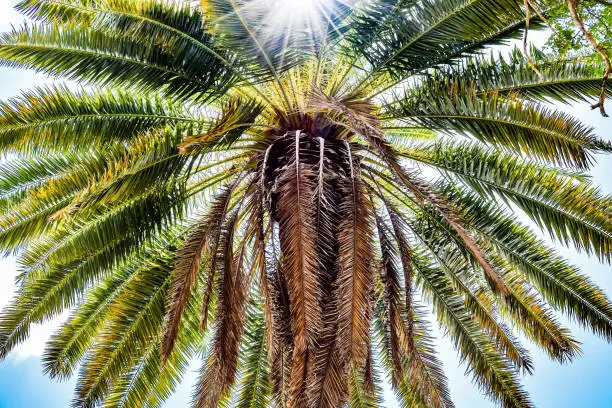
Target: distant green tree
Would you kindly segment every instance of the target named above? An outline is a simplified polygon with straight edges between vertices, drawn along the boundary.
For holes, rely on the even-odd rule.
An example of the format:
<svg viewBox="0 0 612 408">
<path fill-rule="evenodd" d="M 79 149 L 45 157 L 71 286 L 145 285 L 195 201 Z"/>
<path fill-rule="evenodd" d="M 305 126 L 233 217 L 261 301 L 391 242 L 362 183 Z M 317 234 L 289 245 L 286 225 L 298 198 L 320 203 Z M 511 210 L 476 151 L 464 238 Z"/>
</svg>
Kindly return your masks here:
<svg viewBox="0 0 612 408">
<path fill-rule="evenodd" d="M 578 342 L 554 315 L 558 311 L 607 340 L 612 340 L 612 305 L 601 289 L 517 219 L 520 210 L 553 239 L 610 263 L 612 259 L 612 198 L 592 185 L 586 173 L 598 153 L 610 153 L 612 147 L 578 119 L 545 106 L 543 102 L 593 101 L 601 94 L 602 63 L 535 55 L 529 63 L 519 51 L 504 59 L 479 56 L 477 52 L 521 35 L 527 21 L 523 0 L 385 0 L 357 2 L 350 7 L 342 2 L 293 3 L 292 8 L 268 1 L 209 0 L 200 5 L 168 0 L 24 0 L 16 7 L 35 21 L 0 37 L 0 66 L 32 69 L 73 82 L 38 88 L 0 104 L 0 252 L 19 256 L 19 292 L 0 317 L 0 359 L 28 337 L 31 327 L 69 310 L 71 315 L 50 340 L 43 357 L 45 373 L 59 380 L 78 375 L 74 407 L 159 407 L 174 390 L 194 358 L 205 359 L 192 401 L 195 407 L 367 407 L 381 405 L 380 376 L 388 377 L 402 407 L 453 407 L 446 380 L 427 321 L 430 308 L 482 393 L 506 408 L 533 406 L 519 379 L 534 366 L 518 335 L 530 340 L 553 359 L 567 363 L 579 354 Z"/>
<path fill-rule="evenodd" d="M 548 50 L 558 57 L 572 59 L 584 63 L 603 67 L 602 78 L 602 85 L 598 101 L 592 105 L 592 109 L 599 108 L 603 116 L 608 116 L 604 107 L 607 90 L 607 82 L 612 78 L 612 2 L 605 0 L 587 0 L 583 1 L 567 0 L 567 3 L 560 3 L 560 5 L 550 7 L 547 11 L 549 27 L 553 33 L 547 43 Z"/>
<path fill-rule="evenodd" d="M 548 44 L 559 56 L 578 57 L 583 57 L 589 59 L 598 60 L 599 56 L 593 52 L 592 46 L 576 26 L 569 11 L 567 6 L 564 4 L 550 11 L 550 21 L 558 35 L 551 35 Z M 612 50 L 612 3 L 605 0 L 588 0 L 576 2 L 577 9 L 586 26 L 593 36 L 603 48 L 609 52 Z M 601 63 L 601 59 L 597 62 Z"/>
</svg>

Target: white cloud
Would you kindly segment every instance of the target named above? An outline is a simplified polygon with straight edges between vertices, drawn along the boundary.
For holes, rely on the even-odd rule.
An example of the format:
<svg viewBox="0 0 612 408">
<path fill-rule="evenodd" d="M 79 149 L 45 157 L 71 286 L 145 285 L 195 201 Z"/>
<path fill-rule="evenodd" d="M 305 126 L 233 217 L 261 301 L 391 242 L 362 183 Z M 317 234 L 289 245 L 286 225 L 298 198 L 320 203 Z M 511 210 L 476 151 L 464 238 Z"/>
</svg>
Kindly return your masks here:
<svg viewBox="0 0 612 408">
<path fill-rule="evenodd" d="M 0 31 L 5 31 L 10 30 L 11 24 L 16 25 L 20 23 L 23 19 L 14 9 L 11 0 L 0 0 Z"/>
<path fill-rule="evenodd" d="M 20 361 L 32 357 L 40 357 L 43 353 L 45 344 L 49 338 L 67 316 L 67 312 L 45 323 L 32 325 L 27 341 L 24 342 L 14 348 L 9 355 L 9 359 L 16 361 Z M 13 297 L 16 289 L 14 279 L 17 273 L 15 261 L 12 257 L 7 259 L 0 260 L 0 308 L 4 308 L 9 303 Z"/>
</svg>

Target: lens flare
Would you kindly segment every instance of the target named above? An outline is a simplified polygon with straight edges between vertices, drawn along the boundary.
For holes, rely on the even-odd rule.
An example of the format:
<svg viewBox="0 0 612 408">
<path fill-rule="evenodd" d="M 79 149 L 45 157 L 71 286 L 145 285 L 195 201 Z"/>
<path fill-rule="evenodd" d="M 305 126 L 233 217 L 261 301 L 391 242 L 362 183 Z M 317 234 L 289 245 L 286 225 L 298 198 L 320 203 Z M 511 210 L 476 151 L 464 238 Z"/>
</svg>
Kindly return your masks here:
<svg viewBox="0 0 612 408">
<path fill-rule="evenodd" d="M 254 0 L 250 5 L 268 10 L 262 30 L 266 40 L 275 41 L 280 41 L 288 45 L 309 46 L 315 48 L 321 45 L 321 39 L 326 38 L 329 31 L 339 31 L 338 22 L 340 16 L 344 15 L 354 1 L 348 0 Z"/>
</svg>

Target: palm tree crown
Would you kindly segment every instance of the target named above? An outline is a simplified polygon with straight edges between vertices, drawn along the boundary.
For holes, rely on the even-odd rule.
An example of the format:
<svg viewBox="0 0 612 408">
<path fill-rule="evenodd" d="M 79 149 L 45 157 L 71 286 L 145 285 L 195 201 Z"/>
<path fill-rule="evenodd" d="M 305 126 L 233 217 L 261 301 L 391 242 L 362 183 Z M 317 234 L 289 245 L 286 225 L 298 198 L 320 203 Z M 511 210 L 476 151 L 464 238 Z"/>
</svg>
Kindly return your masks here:
<svg viewBox="0 0 612 408">
<path fill-rule="evenodd" d="M 612 146 L 575 118 L 541 105 L 543 101 L 591 100 L 600 96 L 602 67 L 534 53 L 527 61 L 520 53 L 488 58 L 481 50 L 515 37 L 526 24 L 525 2 L 514 0 L 389 0 L 316 3 L 293 13 L 273 1 L 211 0 L 198 4 L 167 0 L 24 0 L 16 7 L 34 21 L 0 37 L 0 65 L 27 68 L 72 80 L 66 85 L 40 87 L 0 104 L 0 251 L 20 257 L 19 291 L 0 319 L 0 359 L 28 337 L 29 327 L 69 309 L 71 314 L 49 341 L 43 359 L 45 372 L 55 379 L 78 375 L 74 407 L 159 407 L 175 388 L 193 358 L 204 360 L 192 402 L 197 407 L 367 407 L 381 405 L 380 380 L 388 377 L 402 407 L 453 407 L 427 320 L 435 318 L 484 394 L 505 407 L 532 407 L 519 376 L 534 366 L 519 337 L 529 339 L 555 360 L 566 362 L 581 353 L 577 342 L 552 313 L 558 310 L 605 339 L 612 340 L 612 305 L 600 288 L 518 221 L 512 211 L 521 210 L 554 239 L 609 262 L 612 258 L 612 200 L 590 184 L 586 173 L 596 153 L 612 151 Z"/>
</svg>

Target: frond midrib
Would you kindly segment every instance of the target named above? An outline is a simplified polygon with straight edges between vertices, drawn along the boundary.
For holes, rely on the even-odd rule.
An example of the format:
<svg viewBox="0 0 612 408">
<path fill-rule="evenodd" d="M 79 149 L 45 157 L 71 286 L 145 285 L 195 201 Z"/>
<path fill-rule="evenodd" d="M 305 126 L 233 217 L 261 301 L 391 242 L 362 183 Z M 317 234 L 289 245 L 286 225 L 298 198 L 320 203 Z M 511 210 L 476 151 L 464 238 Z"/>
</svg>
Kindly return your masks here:
<svg viewBox="0 0 612 408">
<path fill-rule="evenodd" d="M 84 119 L 124 118 L 133 118 L 154 119 L 174 121 L 178 121 L 196 123 L 209 123 L 207 120 L 184 116 L 174 116 L 151 114 L 140 114 L 118 113 L 97 113 L 95 114 L 77 114 L 57 117 L 53 119 L 41 119 L 20 124 L 12 124 L 4 125 L 0 122 L 0 133 L 8 131 L 32 128 L 42 125 L 60 123 L 73 120 Z"/>
</svg>

